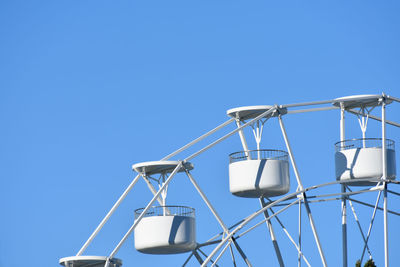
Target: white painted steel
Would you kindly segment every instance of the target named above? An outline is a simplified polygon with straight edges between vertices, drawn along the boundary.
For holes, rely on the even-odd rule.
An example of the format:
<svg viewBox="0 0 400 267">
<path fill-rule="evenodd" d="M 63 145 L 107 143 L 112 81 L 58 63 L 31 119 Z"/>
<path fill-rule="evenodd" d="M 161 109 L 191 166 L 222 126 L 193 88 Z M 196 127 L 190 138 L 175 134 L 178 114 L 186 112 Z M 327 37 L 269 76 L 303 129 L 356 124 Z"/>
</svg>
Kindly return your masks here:
<svg viewBox="0 0 400 267">
<path fill-rule="evenodd" d="M 306 192 L 320 188 L 331 186 L 339 185 L 343 183 L 342 181 L 334 181 L 318 185 L 314 185 L 310 187 L 288 194 L 280 198 L 269 204 L 263 208 L 253 213 L 244 219 L 240 221 L 233 226 L 231 231 L 228 236 L 224 237 L 223 240 L 216 241 L 218 244 L 205 260 L 202 266 L 206 266 L 223 246 L 230 238 L 242 229 L 248 224 L 252 221 L 266 209 L 271 209 L 272 207 L 285 206 L 285 207 L 271 215 L 268 219 L 265 219 L 243 232 L 239 234 L 236 238 L 242 237 L 253 229 L 260 225 L 264 224 L 266 220 L 269 220 L 286 210 L 291 206 L 298 203 L 301 200 L 299 199 L 289 204 L 283 204 L 286 200 L 295 198 L 296 196 L 301 195 Z M 349 195 L 353 195 L 371 191 L 371 190 L 360 190 L 360 191 L 345 193 Z M 400 182 L 395 180 L 388 180 L 387 183 L 392 184 L 400 185 Z M 377 183 L 381 180 L 379 179 L 363 179 Z M 219 234 L 210 239 L 211 241 L 221 235 Z M 372 191 L 381 190 L 380 188 L 376 188 Z M 210 245 L 216 243 L 214 242 L 210 242 Z M 337 193 L 337 195 L 341 195 L 341 193 Z M 354 182 L 350 181 L 349 183 Z"/>
<path fill-rule="evenodd" d="M 305 192 L 303 192 L 302 195 L 304 201 L 304 205 L 306 209 L 310 224 L 314 237 L 321 259 L 323 266 L 326 267 L 327 265 L 326 260 L 321 244 L 316 228 L 315 224 L 307 198 Z M 289 155 L 295 174 L 298 184 L 298 188 L 303 191 L 303 186 L 300 177 L 296 162 L 294 157 L 292 151 L 287 135 L 286 130 L 284 126 L 283 121 L 281 116 L 278 117 L 278 118 L 283 137 L 288 151 Z"/>
<path fill-rule="evenodd" d="M 137 175 L 116 202 L 111 209 L 106 215 L 85 243 L 79 251 L 76 256 L 80 256 L 86 249 L 97 235 L 100 231 L 104 225 L 109 219 L 122 202 L 126 197 L 140 178 L 140 175 Z"/>
<path fill-rule="evenodd" d="M 233 229 L 214 249 L 205 260 L 203 264 L 201 266 L 203 267 L 207 265 L 211 260 L 211 259 L 222 247 L 226 242 L 232 238 L 234 234 L 240 230 L 251 221 L 266 210 L 267 209 L 271 207 L 275 204 L 277 204 L 287 199 L 288 199 L 301 192 L 297 192 L 292 194 L 287 195 L 276 201 L 272 204 L 269 204 L 261 209 L 255 212 L 246 218 Z M 262 221 L 262 223 L 276 216 L 283 211 L 287 209 L 292 205 L 296 204 L 299 200 L 295 200 L 294 202 L 288 205 L 279 211 L 270 216 L 266 219 Z M 304 190 L 301 191 L 304 192 Z M 245 234 L 244 232 L 243 235 Z"/>
<path fill-rule="evenodd" d="M 342 228 L 342 263 L 343 267 L 347 267 L 348 262 L 347 251 L 347 205 L 345 196 L 346 190 L 345 185 L 341 185 L 341 191 L 343 195 L 342 194 L 341 203 L 341 208 Z"/>
<path fill-rule="evenodd" d="M 201 264 L 203 263 L 203 259 L 201 257 L 197 252 L 198 251 L 193 251 L 193 252 L 192 256 L 193 254 L 199 263 L 200 264 Z"/>
<path fill-rule="evenodd" d="M 385 120 L 386 124 L 388 124 L 396 127 L 400 127 L 400 124 L 389 120 Z M 361 115 L 361 112 L 358 111 L 353 109 L 347 109 L 348 112 L 356 115 Z M 369 118 L 373 119 L 380 122 L 382 121 L 382 119 L 378 117 L 371 115 L 369 115 Z"/>
<path fill-rule="evenodd" d="M 386 98 L 392 100 L 393 100 L 400 103 L 400 98 L 395 97 L 387 95 Z"/>
<path fill-rule="evenodd" d="M 342 97 L 334 99 L 333 104 L 333 105 L 338 106 L 340 106 L 342 102 L 344 104 L 343 105 L 346 109 L 350 108 L 363 107 L 370 107 L 380 105 L 382 96 L 383 95 L 357 95 Z M 389 100 L 387 104 L 391 103 L 392 101 L 393 100 Z"/>
<path fill-rule="evenodd" d="M 220 259 L 226 250 L 227 248 L 231 246 L 231 239 L 222 250 L 220 254 L 217 257 L 214 262 L 213 261 L 211 267 L 217 266 L 216 265 L 217 263 Z M 204 264 L 204 260 L 203 263 L 201 266 L 203 267 L 204 266 L 208 266 Z M 207 257 L 206 260 L 208 259 Z M 211 259 L 210 260 L 211 262 Z"/>
<path fill-rule="evenodd" d="M 303 189 L 303 187 L 298 170 L 297 165 L 294 158 L 286 131 L 283 121 L 281 116 L 278 117 L 281 130 L 286 146 L 288 150 L 289 155 L 294 171 L 298 186 L 301 191 Z"/>
<path fill-rule="evenodd" d="M 269 110 L 275 107 L 271 105 L 261 105 L 259 106 L 246 106 L 229 109 L 227 112 L 227 115 L 233 118 L 239 119 L 239 120 L 243 121 L 256 118 L 256 117 Z M 268 118 L 272 116 L 276 116 L 279 114 L 275 113 L 271 113 L 273 114 L 264 115 L 266 116 L 262 118 Z M 283 108 L 279 110 L 280 114 L 286 114 L 287 110 L 287 109 Z"/>
<path fill-rule="evenodd" d="M 372 258 L 372 255 L 368 245 L 363 231 L 359 220 L 356 212 L 351 200 L 349 200 L 349 203 L 355 220 L 359 229 L 360 233 L 362 237 L 368 252 L 371 258 Z M 361 263 L 363 259 L 363 257 L 362 256 L 361 259 Z M 380 190 L 379 194 L 379 196 L 381 192 Z M 364 250 L 363 253 L 364 255 Z"/>
<path fill-rule="evenodd" d="M 255 198 L 276 196 L 286 194 L 290 188 L 289 169 L 288 160 L 262 159 L 260 160 L 247 160 L 235 162 L 229 164 L 229 180 L 230 192 L 235 195 L 241 197 Z"/>
<path fill-rule="evenodd" d="M 376 211 L 377 211 L 380 198 L 382 191 L 379 191 L 376 202 L 374 208 L 372 216 L 366 238 L 365 238 L 363 234 L 364 244 L 364 246 L 360 260 L 361 260 L 362 262 L 365 251 L 366 247 L 368 250 L 369 255 L 371 255 L 371 253 L 368 246 L 368 241 L 372 228 L 375 217 Z M 360 229 L 362 233 L 361 226 L 360 228 Z M 350 200 L 349 201 L 351 204 Z"/>
<path fill-rule="evenodd" d="M 111 267 L 118 267 L 122 266 L 122 261 L 119 259 L 114 258 L 112 259 L 108 259 L 106 256 L 73 256 L 69 257 L 65 257 L 60 259 L 59 261 L 60 265 L 62 265 L 66 267 L 89 267 L 87 266 L 94 267 L 104 267 L 106 263 L 107 259 L 109 260 L 109 265 Z"/>
<path fill-rule="evenodd" d="M 243 125 L 232 131 L 220 138 L 208 145 L 191 155 L 184 160 L 184 161 L 188 161 L 196 157 L 202 153 L 203 153 L 214 146 L 228 138 L 233 135 L 237 132 L 250 125 L 255 122 L 272 113 L 277 109 L 274 108 L 272 108 L 262 113 L 255 118 L 243 124 Z"/>
<path fill-rule="evenodd" d="M 286 108 L 299 107 L 304 106 L 317 105 L 330 104 L 335 100 L 324 100 L 322 101 L 303 102 L 301 103 L 287 104 L 280 105 L 277 107 L 282 108 Z"/>
<path fill-rule="evenodd" d="M 275 216 L 275 218 L 280 225 L 282 229 L 285 233 L 291 242 L 295 247 L 298 252 L 298 266 L 300 267 L 301 265 L 301 259 L 302 257 L 307 265 L 307 266 L 311 267 L 310 263 L 308 261 L 301 250 L 301 210 L 302 202 L 299 198 L 298 204 L 299 210 L 299 229 L 298 244 L 296 244 L 296 243 L 286 228 L 281 221 L 278 216 Z M 273 209 L 271 207 L 270 209 L 273 215 L 275 215 L 275 213 Z"/>
<path fill-rule="evenodd" d="M 179 162 L 178 164 L 169 176 L 167 180 L 163 184 L 159 190 L 144 209 L 141 214 L 135 221 L 134 223 L 127 232 L 114 249 L 111 253 L 109 257 L 113 258 L 115 254 L 116 254 L 123 244 L 133 231 L 137 225 L 156 200 L 163 191 L 168 185 L 169 183 L 175 175 L 182 167 L 183 163 Z"/>
<path fill-rule="evenodd" d="M 285 266 L 284 263 L 282 256 L 275 234 L 271 220 L 267 220 L 266 222 L 271 239 L 273 245 L 275 250 L 275 254 L 276 254 L 279 265 L 281 267 Z M 260 198 L 260 201 L 261 207 L 267 206 L 263 198 Z M 268 210 L 265 210 L 264 213 L 265 220 L 266 219 L 269 217 Z"/>
<path fill-rule="evenodd" d="M 149 189 L 153 194 L 154 196 L 157 192 L 157 191 L 146 176 L 142 176 L 142 177 L 145 181 Z M 158 197 L 157 200 L 158 201 L 160 205 L 165 206 L 165 199 L 160 197 Z"/>
<path fill-rule="evenodd" d="M 383 168 L 382 179 L 385 180 L 388 178 L 391 173 L 389 169 L 391 166 L 387 151 L 389 150 L 386 147 L 386 108 L 387 100 L 384 99 L 384 95 L 383 93 L 382 110 L 382 162 Z M 384 245 L 385 263 L 385 267 L 389 267 L 388 242 L 388 235 L 387 200 L 387 185 L 385 181 L 384 184 L 384 202 L 383 206 L 384 212 L 383 211 L 384 227 Z"/>
<path fill-rule="evenodd" d="M 387 202 L 388 204 L 387 195 L 387 185 L 385 182 L 384 194 L 383 215 L 384 219 L 384 245 L 385 263 L 385 267 L 388 267 L 389 265 L 389 253 L 388 234 L 388 219 L 387 212 L 388 214 Z"/>
<path fill-rule="evenodd" d="M 301 267 L 301 256 L 303 255 L 301 251 L 302 246 L 301 242 L 302 228 L 302 214 L 301 209 L 302 211 L 302 205 L 301 200 L 298 205 L 298 245 L 293 241 L 291 237 L 290 238 L 292 242 L 296 247 L 298 251 L 298 267 Z M 282 227 L 286 230 L 283 226 Z"/>
<path fill-rule="evenodd" d="M 341 202 L 342 230 L 342 261 L 343 267 L 347 267 L 348 260 L 347 251 L 347 205 L 345 195 L 344 197 L 344 194 L 342 196 Z M 340 117 L 340 140 L 342 144 L 345 139 L 345 110 L 343 102 L 341 102 L 340 105 L 341 116 Z M 345 185 L 341 185 L 341 192 L 345 193 L 346 191 Z"/>
<path fill-rule="evenodd" d="M 196 235 L 195 218 L 191 217 L 183 216 L 165 215 L 167 216 L 158 216 L 144 217 L 134 230 L 134 235 L 135 249 L 143 253 L 154 254 L 174 254 L 187 252 L 193 250 L 196 246 Z"/>
<path fill-rule="evenodd" d="M 295 114 L 302 113 L 313 112 L 322 111 L 335 110 L 340 108 L 333 106 L 330 107 L 313 108 L 308 109 L 304 109 L 290 110 L 287 111 L 287 114 Z"/>
<path fill-rule="evenodd" d="M 205 203 L 212 213 L 220 225 L 224 232 L 228 232 L 228 228 L 225 224 L 222 219 L 217 212 L 200 187 L 196 181 L 188 170 L 186 170 L 186 173 L 189 179 L 192 183 L 202 198 Z"/>
<path fill-rule="evenodd" d="M 137 163 L 132 165 L 132 169 L 137 172 L 140 173 L 144 173 L 147 175 L 159 174 L 164 173 L 170 173 L 182 162 L 178 161 L 174 161 L 164 160 L 162 161 L 152 161 Z M 184 172 L 185 168 L 189 170 L 192 170 L 194 168 L 193 164 L 189 162 L 185 162 L 182 167 L 177 171 L 180 172 Z"/>
<path fill-rule="evenodd" d="M 140 178 L 142 176 L 138 175 L 137 175 L 125 190 L 123 193 L 115 203 L 113 206 L 93 232 L 91 235 L 78 252 L 76 256 L 79 256 L 83 254 L 83 253 L 87 248 L 103 227 L 105 224 L 113 214 L 129 193 L 135 185 Z M 134 166 L 139 170 L 141 170 L 146 171 L 145 166 L 149 165 L 153 167 L 153 168 L 161 163 L 165 163 L 167 161 L 162 161 L 148 162 L 147 161 L 147 165 L 145 165 L 146 163 L 140 163 L 132 166 Z M 184 166 L 188 168 L 189 169 L 193 169 L 193 165 L 190 163 Z M 176 161 L 172 165 L 172 166 L 176 166 Z M 157 200 L 160 201 L 159 197 L 157 197 Z M 169 160 L 169 164 L 173 163 Z M 154 193 L 153 190 L 149 189 Z M 151 184 L 148 186 L 151 187 Z M 168 155 L 167 157 L 164 158 L 168 158 Z"/>
<path fill-rule="evenodd" d="M 167 159 L 183 151 L 195 143 L 208 136 L 227 125 L 231 122 L 238 118 L 241 120 L 250 120 L 242 126 L 238 125 L 238 129 L 229 133 L 221 138 L 200 150 L 185 160 L 191 159 L 204 152 L 215 145 L 229 137 L 236 132 L 243 134 L 242 129 L 250 125 L 254 126 L 260 119 L 267 118 L 281 114 L 291 114 L 310 111 L 319 111 L 338 108 L 340 104 L 348 111 L 354 114 L 363 114 L 350 108 L 363 108 L 378 105 L 382 105 L 382 119 L 377 118 L 379 117 L 369 116 L 373 119 L 382 121 L 382 143 L 385 144 L 386 135 L 385 128 L 386 123 L 400 127 L 400 124 L 392 122 L 386 120 L 384 112 L 385 105 L 393 101 L 399 101 L 399 99 L 391 97 L 387 97 L 384 95 L 365 95 L 345 97 L 327 101 L 321 101 L 286 105 L 266 106 L 257 106 L 243 107 L 230 110 L 231 115 L 235 114 L 235 117 L 188 144 L 164 158 Z M 338 184 L 339 183 L 350 185 L 365 182 L 368 184 L 376 184 L 376 180 L 369 182 L 369 178 L 374 179 L 378 178 L 385 182 L 383 188 L 374 188 L 377 190 L 384 190 L 384 220 L 385 242 L 385 266 L 388 266 L 388 243 L 387 238 L 388 234 L 387 209 L 387 183 L 397 183 L 397 181 L 387 180 L 390 179 L 390 149 L 386 149 L 383 145 L 380 154 L 382 170 L 382 175 L 373 177 L 349 179 L 348 180 L 339 178 Z M 308 190 L 304 190 L 299 177 L 297 167 L 292 154 L 282 122 L 280 115 L 279 117 L 280 125 L 289 151 L 289 155 L 292 162 L 300 190 L 296 193 L 301 194 L 304 198 L 304 202 L 310 222 L 318 247 L 324 265 L 326 265 L 320 246 L 318 237 L 316 234 L 315 226 L 312 217 L 310 208 L 305 193 Z M 184 161 L 172 166 L 164 166 L 160 169 L 157 162 L 146 163 L 145 166 L 136 166 L 138 171 L 143 174 L 146 173 L 151 174 L 172 172 L 171 176 L 167 179 L 166 184 L 167 184 L 177 171 L 183 171 L 184 168 L 176 169 L 180 165 L 186 161 Z M 132 188 L 131 184 L 113 207 L 93 233 L 89 239 L 81 249 L 79 253 L 83 252 L 100 230 L 104 224 L 115 210 L 126 195 Z M 287 108 L 311 105 L 319 105 L 326 104 L 329 103 L 333 103 L 334 107 L 326 108 L 325 107 L 312 109 L 287 111 Z M 132 229 L 136 230 L 134 224 L 111 254 L 110 257 L 113 257 L 127 237 Z M 220 243 L 228 242 L 227 245 L 231 245 L 232 241 L 235 244 L 234 234 L 231 233 Z M 162 187 L 155 195 L 151 202 L 153 204 L 160 194 Z M 112 263 L 109 257 L 102 257 L 108 267 L 108 263 Z M 354 194 L 343 191 L 341 195 L 346 203 L 344 196 Z M 356 165 L 359 156 L 352 155 Z M 341 130 L 341 140 L 344 141 L 344 126 L 343 128 L 343 136 Z M 79 265 L 70 265 L 68 261 L 66 267 L 74 267 Z M 278 204 L 282 199 L 287 199 L 286 196 L 277 201 Z M 143 218 L 139 216 L 138 220 L 149 218 L 147 217 Z M 243 220 L 248 222 L 251 216 Z M 241 221 L 237 224 L 244 226 Z M 387 171 L 385 171 L 385 166 L 388 166 Z M 134 182 L 140 177 L 138 175 Z M 313 186 L 312 188 L 318 188 L 318 186 Z M 273 217 L 271 215 L 266 221 Z M 251 161 L 250 157 L 246 157 L 250 160 L 245 161 Z M 291 203 L 287 208 L 295 203 Z M 394 167 L 394 176 L 395 174 L 395 164 Z M 167 185 L 163 184 L 164 189 Z M 375 210 L 381 208 L 375 207 Z M 167 216 L 158 216 L 162 218 Z M 206 261 L 210 260 L 208 256 Z M 146 167 L 150 167 L 150 169 L 146 169 Z M 150 190 L 155 194 L 154 190 Z M 235 238 L 238 238 L 242 235 L 240 235 Z M 355 165 L 350 168 L 356 167 Z M 299 217 L 301 216 L 299 211 Z M 344 152 L 343 150 L 339 152 Z M 235 232 L 237 228 L 233 231 Z M 366 190 L 361 191 L 365 192 Z"/>
<path fill-rule="evenodd" d="M 242 129 L 238 131 L 239 136 L 242 144 L 242 146 L 245 152 L 247 157 L 250 159 L 251 159 L 250 155 L 247 151 L 249 150 L 247 142 Z M 238 119 L 237 118 L 236 123 L 237 127 L 239 128 L 241 127 L 240 120 Z"/>
<path fill-rule="evenodd" d="M 253 127 L 253 133 L 257 146 L 258 153 L 257 154 L 257 159 L 261 159 L 260 154 L 260 146 L 262 138 L 262 135 L 264 123 L 261 123 L 261 125 L 260 125 L 260 121 L 256 121 L 258 122 L 254 124 L 256 125 L 255 128 L 253 124 L 252 129 Z"/>
<path fill-rule="evenodd" d="M 199 142 L 209 136 L 228 125 L 235 120 L 232 118 L 227 121 L 223 123 L 215 128 L 206 133 L 185 145 L 172 153 L 161 159 L 162 160 L 167 160 L 178 154 L 183 151 L 189 148 L 195 144 Z"/>
<path fill-rule="evenodd" d="M 374 178 L 379 178 L 383 177 L 384 171 L 384 166 L 382 156 L 382 148 L 376 147 L 369 147 L 365 148 L 353 148 L 339 151 L 335 153 L 335 163 L 336 179 L 345 181 L 353 179 Z M 387 154 L 387 179 L 395 180 L 396 174 L 395 150 L 391 149 L 387 149 L 386 156 Z M 350 185 L 371 185 L 373 184 L 364 182 L 362 183 L 353 183 Z"/>
</svg>

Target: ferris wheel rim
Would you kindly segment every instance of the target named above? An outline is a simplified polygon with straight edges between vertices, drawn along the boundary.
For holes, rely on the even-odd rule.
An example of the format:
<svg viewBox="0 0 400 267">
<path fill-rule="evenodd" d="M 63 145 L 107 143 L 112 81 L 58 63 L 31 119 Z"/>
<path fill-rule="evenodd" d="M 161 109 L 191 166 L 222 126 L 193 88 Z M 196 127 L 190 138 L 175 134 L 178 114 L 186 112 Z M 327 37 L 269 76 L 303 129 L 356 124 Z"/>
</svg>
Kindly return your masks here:
<svg viewBox="0 0 400 267">
<path fill-rule="evenodd" d="M 377 184 L 382 183 L 400 185 L 400 181 L 387 179 L 385 180 L 378 178 L 365 178 L 363 179 L 357 179 L 346 181 L 341 180 L 310 186 L 301 190 L 296 191 L 286 195 L 269 203 L 265 206 L 254 212 L 248 216 L 243 219 L 239 220 L 240 223 L 236 223 L 237 226 L 230 231 L 220 242 L 216 243 L 217 242 L 207 241 L 211 244 L 217 244 L 217 247 L 210 253 L 205 261 L 201 266 L 207 266 L 204 264 L 207 264 L 217 252 L 221 250 L 222 246 L 228 242 L 232 238 L 239 238 L 243 236 L 235 237 L 235 234 L 255 219 L 264 212 L 264 211 L 274 207 L 280 203 L 286 200 L 297 198 L 295 201 L 287 205 L 288 207 L 301 201 L 297 196 L 300 194 L 304 194 L 307 192 L 317 189 L 330 186 L 348 184 L 360 182 L 376 182 Z M 275 217 L 279 213 L 275 213 L 268 218 L 262 221 L 263 223 Z M 362 193 L 374 192 L 369 190 L 362 190 L 361 194 Z M 376 187 L 375 191 L 382 191 L 382 188 Z M 374 187 L 368 186 L 363 187 L 373 188 Z M 198 247 L 202 246 L 200 243 Z M 357 192 L 353 193 L 356 194 Z M 337 194 L 340 195 L 340 193 Z"/>
</svg>

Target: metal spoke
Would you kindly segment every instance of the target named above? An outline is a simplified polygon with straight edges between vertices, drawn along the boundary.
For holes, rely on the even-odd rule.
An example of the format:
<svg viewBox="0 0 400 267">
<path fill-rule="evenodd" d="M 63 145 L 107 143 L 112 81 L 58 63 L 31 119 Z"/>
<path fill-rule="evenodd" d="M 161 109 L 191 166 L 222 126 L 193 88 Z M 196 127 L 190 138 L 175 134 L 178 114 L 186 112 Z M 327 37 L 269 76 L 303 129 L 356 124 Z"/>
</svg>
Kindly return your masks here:
<svg viewBox="0 0 400 267">
<path fill-rule="evenodd" d="M 228 241 L 228 242 L 224 248 L 222 250 L 213 263 L 212 263 L 211 267 L 216 266 L 216 264 L 222 256 L 228 247 L 231 245 L 231 241 Z M 203 265 L 201 266 L 204 266 L 204 262 Z"/>
<path fill-rule="evenodd" d="M 196 250 L 200 251 L 200 252 L 203 256 L 207 257 L 207 255 L 199 248 Z M 215 263 L 213 262 L 215 261 L 211 260 L 212 263 Z M 216 267 L 219 267 L 217 266 L 219 265 L 215 264 Z"/>
<path fill-rule="evenodd" d="M 372 255 L 368 245 L 360 223 L 354 207 L 351 200 L 349 200 L 349 203 L 354 217 L 357 223 L 359 230 L 364 242 L 365 245 L 366 243 L 366 247 L 369 255 L 372 257 Z"/>
<path fill-rule="evenodd" d="M 195 251 L 194 249 L 193 254 L 199 263 L 202 264 L 203 262 L 203 260 L 196 250 Z"/>
<path fill-rule="evenodd" d="M 272 224 L 273 223 L 269 220 L 266 221 L 270 235 L 271 239 L 271 240 L 273 244 L 278 261 L 280 266 L 284 266 L 283 258 L 282 257 L 277 240 L 276 239 Z M 265 207 L 266 205 L 266 204 L 263 198 L 258 199 L 260 200 L 261 207 Z M 264 213 L 265 220 L 266 219 L 269 217 L 268 210 L 265 210 Z"/>
<path fill-rule="evenodd" d="M 194 253 L 192 252 L 183 264 L 182 267 L 185 267 L 188 262 L 189 262 L 192 257 L 193 257 Z"/>
<path fill-rule="evenodd" d="M 303 197 L 304 205 L 306 209 L 310 224 L 319 253 L 324 267 L 328 266 L 327 265 L 323 250 L 322 249 L 321 243 L 318 235 L 313 217 L 311 213 L 311 210 L 308 203 L 305 192 L 302 193 Z M 295 174 L 298 185 L 302 191 L 303 187 L 297 167 L 291 148 L 287 135 L 283 122 L 281 115 L 278 116 L 280 126 L 285 143 L 288 150 L 289 155 Z"/>
<path fill-rule="evenodd" d="M 275 218 L 278 222 L 285 233 L 293 245 L 294 245 L 298 252 L 298 257 L 303 257 L 304 260 L 309 267 L 311 267 L 310 263 L 308 261 L 304 255 L 301 250 L 301 235 L 299 234 L 299 245 L 296 244 L 296 243 L 285 227 L 282 222 L 279 218 L 275 213 L 271 207 L 270 209 L 273 215 L 276 215 L 275 216 Z M 301 223 L 299 223 L 299 233 L 302 233 L 301 232 Z M 301 201 L 298 201 L 299 205 L 299 207 L 301 207 Z M 301 212 L 298 214 L 301 215 Z M 302 209 L 298 209 L 300 210 Z"/>
<path fill-rule="evenodd" d="M 233 252 L 232 247 L 233 246 L 229 245 L 229 248 L 233 263 L 233 266 L 236 267 L 236 262 L 235 257 Z"/>
<path fill-rule="evenodd" d="M 365 251 L 366 247 L 368 243 L 369 238 L 372 228 L 375 217 L 376 212 L 378 205 L 381 194 L 381 190 L 378 194 L 377 200 L 376 201 L 375 208 L 374 208 L 371 220 L 368 231 L 367 236 L 365 240 L 365 241 L 361 257 L 361 262 L 363 259 L 363 258 Z"/>
</svg>

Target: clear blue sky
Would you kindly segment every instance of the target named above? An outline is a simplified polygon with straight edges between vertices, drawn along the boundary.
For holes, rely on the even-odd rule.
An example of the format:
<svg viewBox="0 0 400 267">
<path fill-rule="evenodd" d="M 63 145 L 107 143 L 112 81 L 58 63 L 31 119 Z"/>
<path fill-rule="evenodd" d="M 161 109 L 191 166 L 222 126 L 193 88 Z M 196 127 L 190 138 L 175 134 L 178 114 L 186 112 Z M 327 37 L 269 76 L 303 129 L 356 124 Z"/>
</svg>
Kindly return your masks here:
<svg viewBox="0 0 400 267">
<path fill-rule="evenodd" d="M 347 95 L 385 92 L 400 97 L 400 5 L 398 1 L 73 1 L 34 1 L 2 0 L 0 4 L 0 208 L 0 267 L 36 266 L 45 267 L 58 266 L 58 258 L 74 255 L 135 175 L 131 170 L 131 163 L 159 159 L 227 119 L 225 112 L 230 108 L 244 105 L 279 104 L 328 99 Z M 331 111 L 325 113 L 297 115 L 287 118 L 286 125 L 305 185 L 309 186 L 334 180 L 333 144 L 339 140 L 339 113 Z M 192 172 L 228 225 L 258 209 L 258 201 L 233 197 L 228 191 L 228 153 L 241 150 L 239 137 L 235 136 L 193 161 L 196 169 Z M 151 195 L 141 181 L 89 248 L 87 254 L 108 255 L 133 221 L 133 210 L 145 206 Z M 171 185 L 169 203 L 196 207 L 198 218 L 198 239 L 201 243 L 220 230 L 186 179 L 182 176 Z M 334 240 L 340 232 L 339 203 L 315 206 L 315 215 L 331 266 L 340 266 L 341 248 Z M 149 256 L 135 252 L 132 236 L 116 256 L 124 260 L 124 266 L 180 266 L 187 255 L 167 256 Z M 240 241 L 256 266 L 277 265 L 264 226 Z M 390 217 L 391 266 L 400 266 L 398 219 Z M 264 133 L 264 148 L 285 148 L 275 122 L 271 121 Z M 361 240 L 353 222 L 349 260 L 352 265 L 359 256 Z M 313 242 L 310 235 L 304 242 L 315 266 L 320 265 Z M 360 137 L 356 121 L 353 117 L 349 122 L 349 138 Z M 399 103 L 388 107 L 389 119 L 399 121 Z M 388 126 L 388 137 L 400 142 L 400 130 Z M 368 137 L 379 136 L 379 125 L 372 122 Z M 297 257 L 292 247 L 283 254 L 293 264 Z M 296 223 L 287 215 L 285 222 L 296 237 Z M 372 242 L 377 249 L 383 246 L 380 231 Z M 377 250 L 374 255 L 379 265 L 384 265 L 382 251 Z M 382 226 L 382 214 L 378 213 L 376 229 Z M 278 236 L 284 245 L 289 243 L 280 230 Z M 388 207 L 397 208 L 400 202 L 394 198 Z M 331 225 L 322 220 L 332 216 Z M 294 186 L 293 170 L 290 177 Z"/>
</svg>

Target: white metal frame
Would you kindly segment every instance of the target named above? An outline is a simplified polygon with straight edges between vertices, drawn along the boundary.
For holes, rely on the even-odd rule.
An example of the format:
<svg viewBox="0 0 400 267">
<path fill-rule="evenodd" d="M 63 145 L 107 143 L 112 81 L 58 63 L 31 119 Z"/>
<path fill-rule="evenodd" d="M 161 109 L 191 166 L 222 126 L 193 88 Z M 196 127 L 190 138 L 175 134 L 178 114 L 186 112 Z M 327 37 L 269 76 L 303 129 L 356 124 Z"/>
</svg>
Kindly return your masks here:
<svg viewBox="0 0 400 267">
<path fill-rule="evenodd" d="M 165 157 L 161 160 L 168 160 L 234 122 L 237 128 L 205 146 L 181 161 L 161 185 L 157 191 L 145 174 L 139 174 L 135 177 L 77 253 L 76 256 L 81 256 L 141 177 L 144 179 L 153 195 L 153 197 L 136 220 L 109 255 L 108 259 L 113 258 L 148 210 L 157 201 L 163 205 L 166 196 L 160 198 L 161 194 L 166 194 L 166 188 L 180 169 L 188 162 L 238 132 L 245 153 L 249 149 L 243 130 L 247 126 L 253 127 L 254 136 L 256 140 L 257 150 L 260 150 L 261 137 L 264 123 L 273 116 L 277 117 L 295 175 L 297 183 L 297 190 L 274 201 L 265 202 L 264 198 L 260 199 L 261 208 L 234 225 L 229 227 L 225 224 L 188 169 L 185 170 L 186 175 L 222 228 L 222 232 L 203 243 L 199 244 L 186 261 L 185 266 L 193 255 L 202 267 L 211 262 L 214 267 L 228 247 L 231 253 L 234 266 L 236 266 L 236 260 L 232 248 L 232 244 L 239 253 L 247 266 L 252 266 L 250 262 L 237 240 L 256 227 L 265 223 L 268 227 L 278 261 L 280 266 L 284 266 L 284 260 L 281 254 L 273 229 L 271 219 L 275 218 L 298 252 L 298 266 L 301 266 L 301 259 L 309 266 L 311 265 L 303 253 L 301 243 L 301 231 L 302 227 L 301 210 L 304 205 L 323 266 L 328 266 L 316 228 L 316 224 L 311 212 L 310 203 L 325 201 L 341 200 L 343 266 L 347 266 L 347 201 L 349 201 L 353 214 L 359 226 L 364 243 L 364 247 L 361 258 L 363 258 L 366 249 L 371 256 L 368 245 L 368 241 L 377 209 L 383 211 L 384 231 L 384 244 L 385 266 L 389 267 L 388 218 L 388 213 L 400 216 L 399 212 L 388 210 L 388 192 L 400 197 L 400 193 L 388 189 L 388 185 L 398 185 L 399 181 L 387 180 L 386 136 L 386 124 L 399 127 L 399 123 L 386 120 L 386 106 L 388 101 L 400 102 L 399 98 L 382 94 L 376 106 L 381 106 L 382 110 L 381 118 L 369 114 L 371 110 L 367 110 L 367 115 L 363 107 L 358 111 L 353 108 L 348 108 L 342 103 L 338 106 L 331 105 L 338 100 L 329 100 L 272 106 L 256 117 L 243 121 L 238 117 L 230 119 Z M 384 169 L 382 179 L 365 179 L 365 181 L 376 182 L 377 186 L 352 192 L 343 182 L 339 181 L 303 188 L 300 176 L 282 117 L 286 115 L 307 112 L 317 112 L 333 109 L 340 109 L 340 140 L 345 141 L 345 113 L 358 115 L 362 132 L 364 139 L 368 119 L 380 121 L 382 126 L 382 157 Z M 298 228 L 298 241 L 297 244 L 277 216 L 295 204 L 298 204 L 299 223 Z M 366 237 L 364 234 L 359 223 L 352 201 L 374 208 L 369 228 Z M 305 193 L 323 187 L 331 186 L 337 184 L 341 185 L 341 192 L 322 195 L 309 196 Z M 378 196 L 375 206 L 352 198 L 352 196 L 373 191 L 378 191 Z M 247 224 L 257 218 L 260 214 L 264 214 L 264 219 L 256 225 L 245 230 Z M 217 245 L 208 256 L 202 251 L 200 247 Z M 380 196 L 383 191 L 383 208 L 378 207 Z M 308 106 L 327 105 L 331 106 L 312 108 Z M 272 211 L 274 207 L 284 207 L 276 212 Z M 285 109 L 285 114 L 279 114 L 281 109 Z M 360 96 L 360 100 L 365 99 L 365 96 Z M 304 109 L 297 109 L 300 107 L 309 107 Z M 207 258 L 202 259 L 201 255 Z"/>
</svg>

